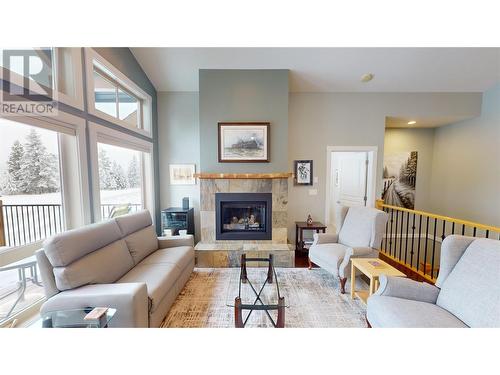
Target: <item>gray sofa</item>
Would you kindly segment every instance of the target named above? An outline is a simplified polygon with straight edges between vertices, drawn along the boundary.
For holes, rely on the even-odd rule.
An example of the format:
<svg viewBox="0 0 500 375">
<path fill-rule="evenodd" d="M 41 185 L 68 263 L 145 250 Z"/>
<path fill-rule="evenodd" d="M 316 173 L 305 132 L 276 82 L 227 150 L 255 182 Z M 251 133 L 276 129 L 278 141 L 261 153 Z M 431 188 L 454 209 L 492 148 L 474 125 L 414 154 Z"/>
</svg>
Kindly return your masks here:
<svg viewBox="0 0 500 375">
<path fill-rule="evenodd" d="M 92 306 L 104 306 L 116 308 L 116 313 L 110 324 L 111 327 L 158 327 L 187 281 L 194 267 L 194 241 L 192 236 L 158 238 L 152 223 L 151 216 L 147 209 L 107 221 L 64 232 L 45 241 L 43 249 L 38 250 L 36 254 L 45 290 L 47 300 L 40 309 L 42 313 L 56 310 L 82 308 Z"/>
<path fill-rule="evenodd" d="M 500 327 L 500 241 L 489 239 L 450 235 L 442 243 L 439 275 L 434 286 L 429 284 L 416 282 L 409 279 L 384 276 L 380 278 L 380 286 L 376 293 L 367 300 L 367 321 L 373 327 L 395 327 L 400 328 L 423 327 L 438 327 L 442 328 L 453 327 Z"/>
<path fill-rule="evenodd" d="M 314 234 L 314 241 L 309 250 L 309 269 L 312 268 L 311 262 L 316 264 L 339 278 L 341 293 L 345 293 L 345 285 L 350 275 L 350 258 L 368 258 L 373 257 L 378 258 L 378 250 L 380 247 L 384 230 L 388 219 L 388 214 L 378 209 L 367 207 L 349 207 L 343 206 L 340 208 L 338 222 L 339 230 L 338 234 Z"/>
</svg>

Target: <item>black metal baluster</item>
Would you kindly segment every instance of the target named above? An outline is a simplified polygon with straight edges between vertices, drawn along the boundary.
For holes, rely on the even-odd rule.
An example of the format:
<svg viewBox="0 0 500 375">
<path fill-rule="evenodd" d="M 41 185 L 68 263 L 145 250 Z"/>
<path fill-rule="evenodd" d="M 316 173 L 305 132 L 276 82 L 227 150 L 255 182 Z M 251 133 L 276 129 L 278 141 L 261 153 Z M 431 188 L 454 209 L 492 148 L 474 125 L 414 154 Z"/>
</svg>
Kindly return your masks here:
<svg viewBox="0 0 500 375">
<path fill-rule="evenodd" d="M 446 225 L 446 222 L 447 221 L 443 220 L 442 233 L 441 238 L 443 242 L 446 237 L 445 232 Z"/>
<path fill-rule="evenodd" d="M 433 277 L 434 269 L 435 254 L 436 236 L 437 223 L 437 219 L 436 217 L 434 221 L 433 240 L 432 254 L 431 267 L 431 278 Z"/>
<path fill-rule="evenodd" d="M 410 255 L 411 253 L 410 262 L 410 267 L 414 266 L 413 265 L 414 248 L 415 230 L 415 213 L 413 213 L 412 230 L 412 237 L 411 250 Z"/>
<path fill-rule="evenodd" d="M 429 217 L 427 217 L 426 220 L 426 226 L 425 241 L 424 258 L 424 263 L 423 261 L 424 267 L 424 276 L 426 273 L 426 262 L 427 258 L 428 240 L 429 220 Z"/>
<path fill-rule="evenodd" d="M 41 225 L 41 221 L 39 209 L 41 207 L 37 206 L 37 210 L 38 226 L 38 239 L 41 239 L 42 237 Z"/>
<path fill-rule="evenodd" d="M 489 238 L 489 230 L 486 230 L 485 235 L 486 238 Z"/>
<path fill-rule="evenodd" d="M 475 226 L 473 229 L 473 237 L 476 237 L 477 228 Z"/>
<path fill-rule="evenodd" d="M 408 244 L 408 240 L 409 228 L 409 217 L 410 213 L 408 211 L 407 213 L 406 230 L 405 247 L 405 264 L 407 264 Z"/>
<path fill-rule="evenodd" d="M 399 240 L 400 238 L 399 247 L 399 256 L 398 258 L 401 262 L 402 258 L 402 246 L 403 240 L 402 235 L 403 235 L 404 217 L 404 212 L 402 212 L 401 215 L 401 226 Z"/>
<path fill-rule="evenodd" d="M 392 253 L 392 249 L 393 237 L 393 217 L 394 211 L 393 209 L 389 209 L 391 210 L 390 223 L 390 233 L 389 246 L 390 244 L 389 255 L 393 254 Z"/>
<path fill-rule="evenodd" d="M 465 224 L 462 225 L 462 230 L 461 234 L 464 235 L 465 233 Z"/>
<path fill-rule="evenodd" d="M 455 222 L 452 222 L 452 226 L 451 233 L 453 235 L 455 231 Z"/>
<path fill-rule="evenodd" d="M 420 214 L 419 225 L 419 229 L 418 233 L 419 233 L 418 237 L 417 252 L 416 267 L 417 271 L 419 270 L 420 256 L 421 239 L 422 235 L 422 230 L 421 232 L 422 224 L 422 217 Z"/>
<path fill-rule="evenodd" d="M 395 244 L 394 253 L 394 258 L 396 259 L 397 250 L 398 226 L 399 211 L 397 209 L 396 212 L 396 216 L 395 233 L 395 239 L 394 246 Z"/>
</svg>

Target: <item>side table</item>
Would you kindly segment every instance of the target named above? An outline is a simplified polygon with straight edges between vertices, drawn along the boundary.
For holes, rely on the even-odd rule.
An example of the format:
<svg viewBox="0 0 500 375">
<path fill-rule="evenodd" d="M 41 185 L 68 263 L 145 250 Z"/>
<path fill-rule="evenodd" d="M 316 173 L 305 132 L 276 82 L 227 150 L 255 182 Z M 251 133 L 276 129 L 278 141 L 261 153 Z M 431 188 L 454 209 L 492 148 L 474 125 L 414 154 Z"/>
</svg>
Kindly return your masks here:
<svg viewBox="0 0 500 375">
<path fill-rule="evenodd" d="M 321 232 L 326 234 L 326 226 L 320 222 L 314 222 L 310 225 L 307 224 L 307 222 L 295 222 L 296 226 L 296 251 L 305 251 L 309 248 L 304 241 L 303 232 L 305 230 L 315 230 L 317 234 Z"/>
</svg>

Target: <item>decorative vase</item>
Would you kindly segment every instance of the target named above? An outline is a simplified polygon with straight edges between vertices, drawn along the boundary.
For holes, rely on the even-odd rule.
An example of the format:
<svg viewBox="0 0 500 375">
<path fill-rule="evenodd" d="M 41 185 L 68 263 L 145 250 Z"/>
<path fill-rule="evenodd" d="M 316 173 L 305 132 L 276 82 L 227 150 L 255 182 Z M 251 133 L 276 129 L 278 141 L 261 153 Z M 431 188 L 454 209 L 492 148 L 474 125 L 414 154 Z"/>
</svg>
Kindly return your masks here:
<svg viewBox="0 0 500 375">
<path fill-rule="evenodd" d="M 307 225 L 311 225 L 313 224 L 313 220 L 310 214 L 309 214 L 306 221 L 307 223 Z"/>
</svg>

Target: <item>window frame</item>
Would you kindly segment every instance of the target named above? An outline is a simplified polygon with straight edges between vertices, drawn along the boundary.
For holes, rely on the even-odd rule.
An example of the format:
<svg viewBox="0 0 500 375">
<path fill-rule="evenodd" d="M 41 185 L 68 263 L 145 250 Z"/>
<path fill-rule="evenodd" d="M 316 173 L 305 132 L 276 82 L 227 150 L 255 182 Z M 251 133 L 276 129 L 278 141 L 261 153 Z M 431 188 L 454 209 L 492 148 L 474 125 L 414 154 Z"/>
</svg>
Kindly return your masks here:
<svg viewBox="0 0 500 375">
<path fill-rule="evenodd" d="M 85 120 L 76 116 L 62 112 L 56 117 L 41 117 L 22 116 L 17 117 L 5 116 L 0 117 L 10 121 L 17 122 L 38 128 L 54 131 L 58 133 L 59 166 L 61 185 L 61 189 L 62 209 L 64 213 L 64 225 L 66 230 L 78 227 L 90 223 L 90 206 L 89 183 L 85 131 Z M 0 266 L 23 259 L 34 254 L 40 247 L 45 239 L 41 240 L 19 246 L 8 247 L 0 251 Z M 72 162 L 62 155 L 61 138 L 60 134 L 68 135 L 77 137 L 74 145 L 76 148 L 77 160 Z M 79 180 L 80 188 L 77 207 L 69 203 L 69 197 L 75 193 L 69 188 L 69 179 Z M 73 221 L 68 226 L 68 217 L 82 216 L 78 222 Z M 76 161 L 78 166 L 74 165 Z M 19 256 L 15 255 L 19 252 Z"/>
<path fill-rule="evenodd" d="M 126 128 L 149 138 L 152 138 L 152 97 L 148 94 L 100 55 L 93 48 L 84 48 L 85 58 L 85 63 L 87 90 L 87 101 L 88 113 L 112 123 Z M 140 119 L 140 126 L 133 126 L 129 123 L 99 110 L 95 106 L 95 92 L 94 67 L 98 69 L 97 73 L 107 80 L 113 85 L 138 99 L 141 103 L 138 107 L 138 119 Z M 117 97 L 117 107 L 119 106 Z M 117 117 L 119 114 L 117 108 Z"/>
<path fill-rule="evenodd" d="M 90 159 L 91 163 L 94 222 L 99 222 L 103 220 L 101 213 L 101 200 L 99 174 L 98 144 L 101 143 L 141 152 L 141 153 L 150 155 L 145 159 L 143 155 L 140 160 L 141 168 L 141 191 L 143 208 L 149 210 L 154 222 L 155 214 L 154 171 L 154 162 L 153 143 L 119 131 L 91 122 L 89 122 Z"/>
</svg>

